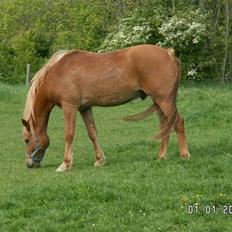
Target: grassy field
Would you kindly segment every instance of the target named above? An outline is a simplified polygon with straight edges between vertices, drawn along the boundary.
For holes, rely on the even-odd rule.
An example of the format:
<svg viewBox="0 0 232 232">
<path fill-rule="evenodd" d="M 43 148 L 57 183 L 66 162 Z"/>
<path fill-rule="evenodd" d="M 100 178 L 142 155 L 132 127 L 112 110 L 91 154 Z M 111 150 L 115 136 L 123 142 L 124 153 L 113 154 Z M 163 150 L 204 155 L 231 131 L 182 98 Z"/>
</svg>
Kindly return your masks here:
<svg viewBox="0 0 232 232">
<path fill-rule="evenodd" d="M 178 148 L 175 133 L 171 137 L 167 159 L 163 161 L 156 161 L 152 159 L 158 155 L 159 143 L 152 140 L 152 136 L 158 131 L 158 121 L 156 116 L 152 116 L 142 122 L 128 123 L 118 120 L 122 116 L 139 112 L 151 104 L 149 100 L 142 101 L 138 100 L 122 106 L 110 108 L 95 108 L 94 112 L 98 128 L 100 140 L 107 159 L 106 165 L 99 169 L 92 167 L 95 159 L 94 151 L 86 133 L 83 123 L 78 114 L 74 152 L 74 165 L 72 171 L 65 173 L 58 173 L 54 172 L 63 159 L 63 115 L 59 109 L 54 109 L 51 115 L 49 123 L 49 133 L 51 144 L 46 154 L 41 168 L 36 170 L 27 169 L 24 162 L 24 145 L 21 136 L 21 117 L 27 88 L 20 86 L 16 87 L 0 85 L 0 231 L 107 231 L 170 231 L 192 231 L 201 232 L 231 231 L 232 225 L 232 188 L 231 184 L 232 168 L 232 85 L 221 86 L 213 84 L 185 85 L 179 89 L 178 104 L 180 111 L 186 120 L 186 127 L 190 151 L 193 158 L 189 161 L 180 160 L 178 156 Z"/>
</svg>

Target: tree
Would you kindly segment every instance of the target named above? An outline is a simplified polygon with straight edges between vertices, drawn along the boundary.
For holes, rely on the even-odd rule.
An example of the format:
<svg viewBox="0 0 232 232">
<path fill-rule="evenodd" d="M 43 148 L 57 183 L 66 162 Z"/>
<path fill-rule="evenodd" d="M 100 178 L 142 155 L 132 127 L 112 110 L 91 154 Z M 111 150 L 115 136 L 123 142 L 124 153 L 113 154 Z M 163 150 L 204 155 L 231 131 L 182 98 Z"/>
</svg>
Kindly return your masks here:
<svg viewBox="0 0 232 232">
<path fill-rule="evenodd" d="M 36 72 L 53 53 L 60 49 L 83 49 L 95 51 L 109 49 L 114 49 L 140 43 L 158 43 L 164 46 L 173 46 L 182 60 L 183 73 L 186 78 L 189 74 L 194 73 L 196 79 L 219 77 L 223 80 L 232 73 L 232 60 L 231 11 L 231 0 L 193 0 L 189 1 L 183 0 L 98 0 L 47 0 L 16 0 L 12 1 L 6 0 L 0 0 L 0 81 L 11 82 L 19 82 L 24 80 L 26 63 L 32 63 L 32 73 Z M 198 12 L 196 18 L 192 12 Z"/>
<path fill-rule="evenodd" d="M 228 56 L 229 40 L 229 19 L 230 13 L 229 0 L 226 0 L 225 3 L 225 13 L 224 11 L 225 15 L 225 42 L 224 53 L 224 57 L 222 67 L 221 81 L 224 82 L 224 80 L 226 76 L 226 65 L 228 60 Z"/>
</svg>

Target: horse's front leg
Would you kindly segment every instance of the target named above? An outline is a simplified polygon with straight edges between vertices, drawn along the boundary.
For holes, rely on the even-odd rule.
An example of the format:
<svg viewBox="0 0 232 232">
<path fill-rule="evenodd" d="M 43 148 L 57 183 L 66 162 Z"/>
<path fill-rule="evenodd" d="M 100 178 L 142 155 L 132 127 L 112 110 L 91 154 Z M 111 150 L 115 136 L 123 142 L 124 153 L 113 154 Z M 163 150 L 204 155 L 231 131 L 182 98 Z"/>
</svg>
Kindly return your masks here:
<svg viewBox="0 0 232 232">
<path fill-rule="evenodd" d="M 64 112 L 65 128 L 65 145 L 64 160 L 62 164 L 55 170 L 58 172 L 63 172 L 71 169 L 73 162 L 73 152 L 72 154 L 73 146 L 73 142 L 75 130 L 75 126 L 76 118 L 77 107 L 76 106 L 67 104 L 68 105 L 62 105 L 62 108 Z"/>
<path fill-rule="evenodd" d="M 81 112 L 81 115 L 85 124 L 88 134 L 88 135 L 92 142 L 93 143 L 96 154 L 96 160 L 94 165 L 98 167 L 104 165 L 105 161 L 105 157 L 103 152 L 101 149 L 97 136 L 97 131 L 94 119 L 91 108 L 85 111 Z"/>
</svg>

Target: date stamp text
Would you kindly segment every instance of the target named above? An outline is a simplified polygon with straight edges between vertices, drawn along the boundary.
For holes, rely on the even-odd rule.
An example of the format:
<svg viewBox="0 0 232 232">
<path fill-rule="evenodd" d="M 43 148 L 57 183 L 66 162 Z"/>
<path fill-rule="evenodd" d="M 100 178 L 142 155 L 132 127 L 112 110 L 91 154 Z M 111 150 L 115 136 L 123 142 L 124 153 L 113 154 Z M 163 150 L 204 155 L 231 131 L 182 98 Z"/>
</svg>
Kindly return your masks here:
<svg viewBox="0 0 232 232">
<path fill-rule="evenodd" d="M 232 215 L 232 204 L 230 205 L 209 205 L 211 204 L 207 205 L 201 206 L 195 204 L 193 205 L 189 205 L 187 206 L 187 210 L 188 214 L 196 214 L 200 213 L 209 214 L 219 214 Z"/>
</svg>

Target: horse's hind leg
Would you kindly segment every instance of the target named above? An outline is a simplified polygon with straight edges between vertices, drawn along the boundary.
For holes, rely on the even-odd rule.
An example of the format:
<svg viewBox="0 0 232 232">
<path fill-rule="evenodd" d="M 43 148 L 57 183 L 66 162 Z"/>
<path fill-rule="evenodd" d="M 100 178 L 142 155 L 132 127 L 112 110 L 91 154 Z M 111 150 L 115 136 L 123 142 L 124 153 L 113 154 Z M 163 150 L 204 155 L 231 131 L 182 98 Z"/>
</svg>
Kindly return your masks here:
<svg viewBox="0 0 232 232">
<path fill-rule="evenodd" d="M 105 161 L 105 157 L 103 152 L 101 149 L 97 136 L 97 131 L 94 119 L 91 108 L 85 111 L 81 112 L 80 112 L 86 127 L 88 134 L 88 135 L 92 142 L 93 143 L 96 154 L 96 161 L 94 165 L 98 167 L 104 165 Z"/>
<path fill-rule="evenodd" d="M 161 132 L 164 127 L 168 127 L 165 136 L 161 139 L 161 143 L 160 152 L 158 158 L 159 159 L 163 159 L 165 156 L 167 150 L 169 138 L 169 134 L 171 133 L 172 128 L 174 128 L 176 132 L 178 140 L 179 146 L 180 157 L 189 159 L 190 158 L 190 154 L 188 150 L 188 147 L 185 132 L 184 126 L 184 122 L 176 108 L 176 105 L 174 104 L 169 100 L 161 102 L 157 102 L 158 107 L 159 105 L 160 111 L 159 113 Z"/>
<path fill-rule="evenodd" d="M 169 140 L 169 136 L 166 137 L 161 140 L 161 142 L 160 149 L 158 159 L 160 160 L 164 159 L 167 152 L 168 144 Z"/>
<path fill-rule="evenodd" d="M 170 97 L 165 99 L 159 100 L 157 98 L 156 102 L 153 98 L 154 105 L 155 104 L 157 105 L 159 109 L 158 111 L 160 123 L 160 133 L 154 138 L 158 139 L 161 139 L 161 143 L 160 150 L 159 154 L 158 159 L 164 159 L 167 151 L 169 139 L 170 134 L 176 125 L 178 117 L 178 112 L 177 110 L 175 101 L 171 98 Z"/>
<path fill-rule="evenodd" d="M 184 120 L 180 115 L 178 112 L 178 118 L 175 127 L 176 132 L 178 140 L 179 146 L 180 157 L 189 159 L 191 156 L 188 149 L 187 141 L 185 133 L 184 122 Z"/>
<path fill-rule="evenodd" d="M 76 115 L 77 107 L 69 104 L 61 105 L 64 112 L 65 128 L 65 145 L 64 160 L 62 164 L 58 167 L 56 171 L 59 172 L 63 172 L 69 170 L 72 166 L 73 161 L 72 152 L 72 148 L 74 136 L 75 127 Z"/>
<path fill-rule="evenodd" d="M 171 132 L 171 126 L 173 119 L 172 120 L 173 114 L 174 111 L 175 113 L 175 107 L 170 100 L 159 101 L 155 101 L 153 100 L 155 105 L 156 104 L 159 108 L 158 115 L 159 115 L 160 127 L 160 133 L 162 133 L 158 135 L 158 138 L 161 137 L 161 142 L 160 149 L 158 157 L 159 160 L 164 159 L 167 152 L 169 140 L 169 136 Z M 167 130 L 163 135 L 163 131 L 166 126 Z"/>
<path fill-rule="evenodd" d="M 160 151 L 159 152 L 158 159 L 160 160 L 164 159 L 167 152 L 169 140 L 169 136 L 165 136 L 167 137 L 161 139 Z M 159 112 L 160 128 L 161 130 L 163 126 L 162 126 L 164 123 L 164 116 L 162 114 L 164 113 L 160 112 Z"/>
</svg>

